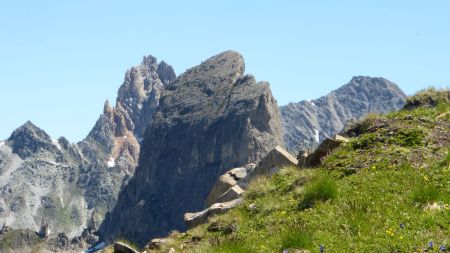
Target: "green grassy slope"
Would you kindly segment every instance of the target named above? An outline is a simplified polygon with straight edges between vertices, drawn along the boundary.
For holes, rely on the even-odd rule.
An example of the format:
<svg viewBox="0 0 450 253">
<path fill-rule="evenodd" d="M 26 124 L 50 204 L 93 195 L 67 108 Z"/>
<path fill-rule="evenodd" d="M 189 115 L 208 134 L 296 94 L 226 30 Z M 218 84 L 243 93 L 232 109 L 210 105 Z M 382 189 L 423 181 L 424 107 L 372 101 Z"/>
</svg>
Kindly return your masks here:
<svg viewBox="0 0 450 253">
<path fill-rule="evenodd" d="M 209 222 L 185 233 L 173 232 L 169 238 L 169 243 L 160 250 L 166 253 L 171 246 L 178 252 L 281 252 L 285 249 L 306 249 L 312 252 L 322 252 L 424 252 L 436 252 L 449 251 L 450 243 L 450 92 L 431 90 L 421 92 L 408 100 L 408 109 L 386 115 L 373 115 L 348 128 L 347 132 L 355 135 L 348 143 L 341 146 L 325 158 L 321 167 L 310 169 L 285 168 L 272 177 L 261 177 L 252 182 L 244 197 L 244 204 L 225 214 L 211 218 Z"/>
</svg>

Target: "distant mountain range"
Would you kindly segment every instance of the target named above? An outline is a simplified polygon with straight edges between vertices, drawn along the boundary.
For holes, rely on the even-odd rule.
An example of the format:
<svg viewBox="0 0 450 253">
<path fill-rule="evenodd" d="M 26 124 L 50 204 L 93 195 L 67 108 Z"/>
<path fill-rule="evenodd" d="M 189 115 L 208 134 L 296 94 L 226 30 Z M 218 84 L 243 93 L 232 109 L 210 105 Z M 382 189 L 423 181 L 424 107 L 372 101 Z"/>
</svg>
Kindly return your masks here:
<svg viewBox="0 0 450 253">
<path fill-rule="evenodd" d="M 104 111 L 87 137 L 79 143 L 71 144 L 63 137 L 53 141 L 47 133 L 28 121 L 13 132 L 9 139 L 1 143 L 0 150 L 0 223 L 18 229 L 30 229 L 38 232 L 42 223 L 46 222 L 53 233 L 65 232 L 69 237 L 80 236 L 93 219 L 97 223 L 102 221 L 105 214 L 115 206 L 120 189 L 134 173 L 138 161 L 142 136 L 159 103 L 159 99 L 164 87 L 174 80 L 175 74 L 171 66 L 163 62 L 158 63 L 155 57 L 144 57 L 142 64 L 132 68 L 126 72 L 124 81 L 119 90 L 116 104 L 113 108 L 109 102 L 105 102 Z"/>
<path fill-rule="evenodd" d="M 364 76 L 358 76 L 352 78 L 350 82 L 325 96 L 319 98 L 315 100 L 310 100 L 293 103 L 280 107 L 284 129 L 284 141 L 287 149 L 291 152 L 296 153 L 300 150 L 313 149 L 326 137 L 331 137 L 342 130 L 346 123 L 350 120 L 355 120 L 371 113 L 385 113 L 402 108 L 406 100 L 406 96 L 400 88 L 394 83 L 382 78 L 375 78 Z"/>
</svg>

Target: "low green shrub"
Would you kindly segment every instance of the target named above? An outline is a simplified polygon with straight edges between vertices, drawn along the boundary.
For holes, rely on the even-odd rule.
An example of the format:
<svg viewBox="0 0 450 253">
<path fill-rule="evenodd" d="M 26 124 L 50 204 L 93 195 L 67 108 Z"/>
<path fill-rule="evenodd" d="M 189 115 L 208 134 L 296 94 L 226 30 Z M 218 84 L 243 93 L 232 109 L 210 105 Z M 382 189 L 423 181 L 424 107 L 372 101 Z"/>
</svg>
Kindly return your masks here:
<svg viewBox="0 0 450 253">
<path fill-rule="evenodd" d="M 425 204 L 434 202 L 438 200 L 440 196 L 440 192 L 438 188 L 433 185 L 424 185 L 426 186 L 416 188 L 413 192 L 412 195 L 413 202 L 418 204 L 425 205 Z"/>
<path fill-rule="evenodd" d="M 376 133 L 368 133 L 362 135 L 357 138 L 352 140 L 351 142 L 351 146 L 356 150 L 357 149 L 365 149 L 373 146 L 378 140 Z"/>
<path fill-rule="evenodd" d="M 305 231 L 299 229 L 296 229 L 292 230 L 286 231 L 281 234 L 281 240 L 280 251 L 284 250 L 285 249 L 309 249 L 313 245 L 312 240 L 312 235 L 308 233 Z"/>
<path fill-rule="evenodd" d="M 317 177 L 317 178 L 307 185 L 305 187 L 303 198 L 299 205 L 299 209 L 311 208 L 316 202 L 323 201 L 332 200 L 336 198 L 338 193 L 337 189 L 337 185 L 334 179 L 327 175 L 321 175 Z"/>
<path fill-rule="evenodd" d="M 422 145 L 423 141 L 424 141 L 425 135 L 423 131 L 419 129 L 402 129 L 398 131 L 396 136 L 394 137 L 396 138 L 390 139 L 390 143 L 406 147 L 411 147 L 418 146 Z"/>
</svg>

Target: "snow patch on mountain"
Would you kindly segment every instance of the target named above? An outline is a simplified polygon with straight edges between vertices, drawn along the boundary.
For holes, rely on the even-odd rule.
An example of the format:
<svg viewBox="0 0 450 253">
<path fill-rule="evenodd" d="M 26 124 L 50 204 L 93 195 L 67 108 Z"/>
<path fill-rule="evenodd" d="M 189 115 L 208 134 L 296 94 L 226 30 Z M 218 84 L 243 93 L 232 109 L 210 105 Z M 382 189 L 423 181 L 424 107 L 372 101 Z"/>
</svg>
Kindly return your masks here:
<svg viewBox="0 0 450 253">
<path fill-rule="evenodd" d="M 320 143 L 319 132 L 318 130 L 314 128 L 315 134 L 315 136 L 314 136 L 317 143 Z"/>
<path fill-rule="evenodd" d="M 107 161 L 107 164 L 108 168 L 111 168 L 115 166 L 115 161 L 113 157 L 110 157 L 110 160 Z"/>
</svg>

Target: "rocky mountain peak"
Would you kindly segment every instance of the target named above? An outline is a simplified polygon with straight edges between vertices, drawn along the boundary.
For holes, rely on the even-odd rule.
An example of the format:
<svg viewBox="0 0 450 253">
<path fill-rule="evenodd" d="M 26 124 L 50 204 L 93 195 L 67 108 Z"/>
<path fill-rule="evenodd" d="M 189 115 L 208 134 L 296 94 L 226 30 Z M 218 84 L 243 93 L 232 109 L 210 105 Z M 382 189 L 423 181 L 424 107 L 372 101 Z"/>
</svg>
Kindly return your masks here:
<svg viewBox="0 0 450 253">
<path fill-rule="evenodd" d="M 210 58 L 182 74 L 166 89 L 151 123 L 148 128 L 142 145 L 139 165 L 133 178 L 122 191 L 117 205 L 102 226 L 101 231 L 106 238 L 119 233 L 142 241 L 151 236 L 158 236 L 166 233 L 173 229 L 184 229 L 183 217 L 185 212 L 201 209 L 211 188 L 218 176 L 233 167 L 258 161 L 277 145 L 282 145 L 282 129 L 278 108 L 270 90 L 269 84 L 265 82 L 256 83 L 255 78 L 250 75 L 244 76 L 245 64 L 241 55 L 233 51 L 228 51 Z"/>
<path fill-rule="evenodd" d="M 377 90 L 382 92 L 387 89 L 389 92 L 394 93 L 400 97 L 405 98 L 406 96 L 400 88 L 394 83 L 384 78 L 380 77 L 358 76 L 354 76 L 350 81 L 350 82 L 335 91 L 338 93 L 346 93 L 350 92 L 359 93 L 376 92 Z"/>
<path fill-rule="evenodd" d="M 113 115 L 113 108 L 107 99 L 104 104 L 104 108 L 103 113 L 106 117 L 112 119 Z"/>
<path fill-rule="evenodd" d="M 194 81 L 205 83 L 206 80 L 212 82 L 207 86 L 211 86 L 215 84 L 231 84 L 235 82 L 238 78 L 242 77 L 245 71 L 245 64 L 242 55 L 237 52 L 229 50 L 217 55 L 210 58 L 203 62 L 199 65 L 188 70 L 184 73 L 177 79 L 176 83 L 184 83 L 189 80 Z"/>
<path fill-rule="evenodd" d="M 7 141 L 12 148 L 14 153 L 18 154 L 22 159 L 25 159 L 37 152 L 43 150 L 55 151 L 56 147 L 52 144 L 52 140 L 50 136 L 44 131 L 35 125 L 31 121 L 27 121 L 27 122 L 15 130 L 12 134 Z"/>
<path fill-rule="evenodd" d="M 169 66 L 166 62 L 162 61 L 161 61 L 159 65 L 158 64 L 157 73 L 159 78 L 162 82 L 163 84 L 167 85 L 174 81 L 176 79 L 176 75 L 174 70 L 170 64 Z"/>
<path fill-rule="evenodd" d="M 151 55 L 147 55 L 149 56 L 143 56 L 142 64 L 140 65 L 146 65 L 150 67 L 154 65 L 157 65 L 157 58 Z"/>
<path fill-rule="evenodd" d="M 120 114 L 128 120 L 128 125 L 133 125 L 133 127 L 128 129 L 133 132 L 137 138 L 142 138 L 144 131 L 151 119 L 156 108 L 159 104 L 159 99 L 165 84 L 171 83 L 175 78 L 175 72 L 171 66 L 164 62 L 158 63 L 156 58 L 150 55 L 144 57 L 141 65 L 136 66 L 127 71 L 123 83 L 119 89 L 117 99 L 116 108 L 122 107 L 123 109 Z"/>
</svg>

